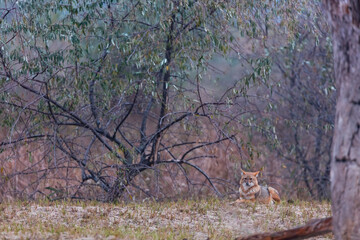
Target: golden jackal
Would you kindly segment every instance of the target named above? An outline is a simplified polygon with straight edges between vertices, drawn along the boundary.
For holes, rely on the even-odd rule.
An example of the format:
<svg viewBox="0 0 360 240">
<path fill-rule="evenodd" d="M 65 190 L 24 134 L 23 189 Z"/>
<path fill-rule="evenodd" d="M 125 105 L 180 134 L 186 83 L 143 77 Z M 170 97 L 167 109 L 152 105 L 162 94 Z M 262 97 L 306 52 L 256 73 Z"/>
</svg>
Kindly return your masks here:
<svg viewBox="0 0 360 240">
<path fill-rule="evenodd" d="M 279 194 L 277 190 L 271 187 L 263 186 L 258 185 L 258 182 L 257 177 L 260 171 L 254 172 L 246 172 L 242 170 L 241 169 L 242 173 L 241 176 L 239 192 L 240 192 L 240 198 L 235 202 L 237 203 L 250 202 L 254 202 L 256 201 L 261 203 L 265 203 L 267 204 L 273 201 L 278 202 L 279 204 L 280 200 Z"/>
</svg>

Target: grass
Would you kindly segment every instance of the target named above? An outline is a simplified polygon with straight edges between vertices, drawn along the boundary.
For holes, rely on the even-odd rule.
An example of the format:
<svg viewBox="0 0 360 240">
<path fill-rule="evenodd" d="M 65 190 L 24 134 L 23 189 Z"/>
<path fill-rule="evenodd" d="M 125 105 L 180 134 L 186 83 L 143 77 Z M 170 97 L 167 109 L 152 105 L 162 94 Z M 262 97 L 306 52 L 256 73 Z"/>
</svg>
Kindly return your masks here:
<svg viewBox="0 0 360 240">
<path fill-rule="evenodd" d="M 50 202 L 46 201 L 34 202 L 16 202 L 0 204 L 0 239 L 7 239 L 120 239 L 228 239 L 260 232 L 269 232 L 283 230 L 303 224 L 313 218 L 320 218 L 332 215 L 329 202 L 303 202 L 299 201 L 291 204 L 284 202 L 278 205 L 263 205 L 253 204 L 231 205 L 231 200 L 209 199 L 207 200 L 184 200 L 164 202 L 124 203 L 110 204 L 95 202 Z"/>
</svg>

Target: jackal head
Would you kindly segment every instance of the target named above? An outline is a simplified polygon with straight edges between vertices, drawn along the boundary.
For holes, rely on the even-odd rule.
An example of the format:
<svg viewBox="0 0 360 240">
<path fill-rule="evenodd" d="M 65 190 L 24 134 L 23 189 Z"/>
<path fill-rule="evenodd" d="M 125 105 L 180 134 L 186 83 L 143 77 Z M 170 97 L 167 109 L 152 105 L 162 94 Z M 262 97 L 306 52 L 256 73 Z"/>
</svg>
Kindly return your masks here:
<svg viewBox="0 0 360 240">
<path fill-rule="evenodd" d="M 246 192 L 249 188 L 250 188 L 254 186 L 258 186 L 258 184 L 257 177 L 260 171 L 254 172 L 246 172 L 242 170 L 241 171 L 241 175 L 240 184 Z"/>
</svg>

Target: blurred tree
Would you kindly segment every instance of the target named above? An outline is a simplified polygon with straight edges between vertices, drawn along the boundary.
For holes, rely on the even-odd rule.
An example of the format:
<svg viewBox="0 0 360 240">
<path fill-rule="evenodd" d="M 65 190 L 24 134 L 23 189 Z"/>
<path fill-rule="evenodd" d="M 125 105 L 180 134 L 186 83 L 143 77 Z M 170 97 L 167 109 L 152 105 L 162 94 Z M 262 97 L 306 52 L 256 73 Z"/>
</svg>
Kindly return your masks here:
<svg viewBox="0 0 360 240">
<path fill-rule="evenodd" d="M 332 147 L 331 184 L 332 207 L 333 217 L 333 231 L 336 239 L 358 239 L 360 235 L 360 209 L 359 198 L 360 186 L 359 182 L 360 178 L 360 167 L 359 116 L 360 83 L 359 79 L 360 75 L 360 2 L 355 0 L 345 1 L 330 1 L 324 1 L 329 13 L 329 23 L 332 27 L 333 32 L 334 66 L 336 85 L 338 90 L 336 110 L 334 135 Z"/>
<path fill-rule="evenodd" d="M 234 49 L 241 57 L 243 64 L 254 71 L 255 77 L 259 71 L 254 70 L 251 59 L 268 59 L 271 69 L 270 79 L 263 78 L 268 82 L 258 81 L 247 86 L 247 92 L 246 99 L 240 99 L 252 113 L 245 115 L 243 124 L 254 131 L 249 132 L 260 142 L 256 148 L 263 152 L 274 153 L 273 157 L 265 156 L 266 162 L 256 164 L 268 168 L 273 166 L 269 173 L 276 179 L 282 178 L 283 193 L 291 197 L 308 197 L 322 199 L 330 199 L 330 150 L 334 120 L 334 114 L 336 90 L 334 80 L 332 66 L 332 47 L 329 29 L 322 13 L 321 1 L 301 1 L 295 2 L 289 1 L 280 5 L 270 5 L 265 1 L 254 4 L 255 21 L 253 25 L 256 30 L 251 42 L 253 46 L 252 51 L 246 54 L 243 44 L 235 44 Z M 259 131 L 266 139 L 259 140 Z M 247 82 L 239 81 L 241 87 Z M 269 149 L 263 148 L 265 142 Z"/>
<path fill-rule="evenodd" d="M 280 158 L 289 161 L 284 163 L 288 170 L 293 187 L 297 186 L 299 182 L 303 182 L 311 198 L 330 199 L 330 150 L 332 139 L 332 131 L 334 123 L 334 114 L 336 90 L 333 77 L 332 64 L 332 45 L 330 41 L 329 31 L 325 21 L 321 17 L 321 4 L 312 4 L 310 10 L 303 13 L 303 19 L 296 24 L 296 36 L 286 47 L 275 53 L 273 59 L 280 76 L 280 80 L 275 80 L 275 84 L 269 105 L 271 120 L 276 128 L 276 134 L 282 143 L 276 149 Z"/>
</svg>

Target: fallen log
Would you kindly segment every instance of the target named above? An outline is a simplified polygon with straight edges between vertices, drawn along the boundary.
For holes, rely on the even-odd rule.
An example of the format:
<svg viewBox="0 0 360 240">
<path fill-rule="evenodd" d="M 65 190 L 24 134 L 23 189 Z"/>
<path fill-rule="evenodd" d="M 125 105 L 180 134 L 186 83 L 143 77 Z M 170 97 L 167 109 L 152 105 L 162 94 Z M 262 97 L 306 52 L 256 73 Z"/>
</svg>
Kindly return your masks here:
<svg viewBox="0 0 360 240">
<path fill-rule="evenodd" d="M 272 233 L 267 233 L 257 234 L 246 237 L 239 237 L 235 240 L 276 240 L 303 239 L 317 236 L 332 232 L 332 217 L 327 217 L 329 218 L 317 219 L 309 221 L 306 225 L 291 229 L 283 231 Z"/>
</svg>

